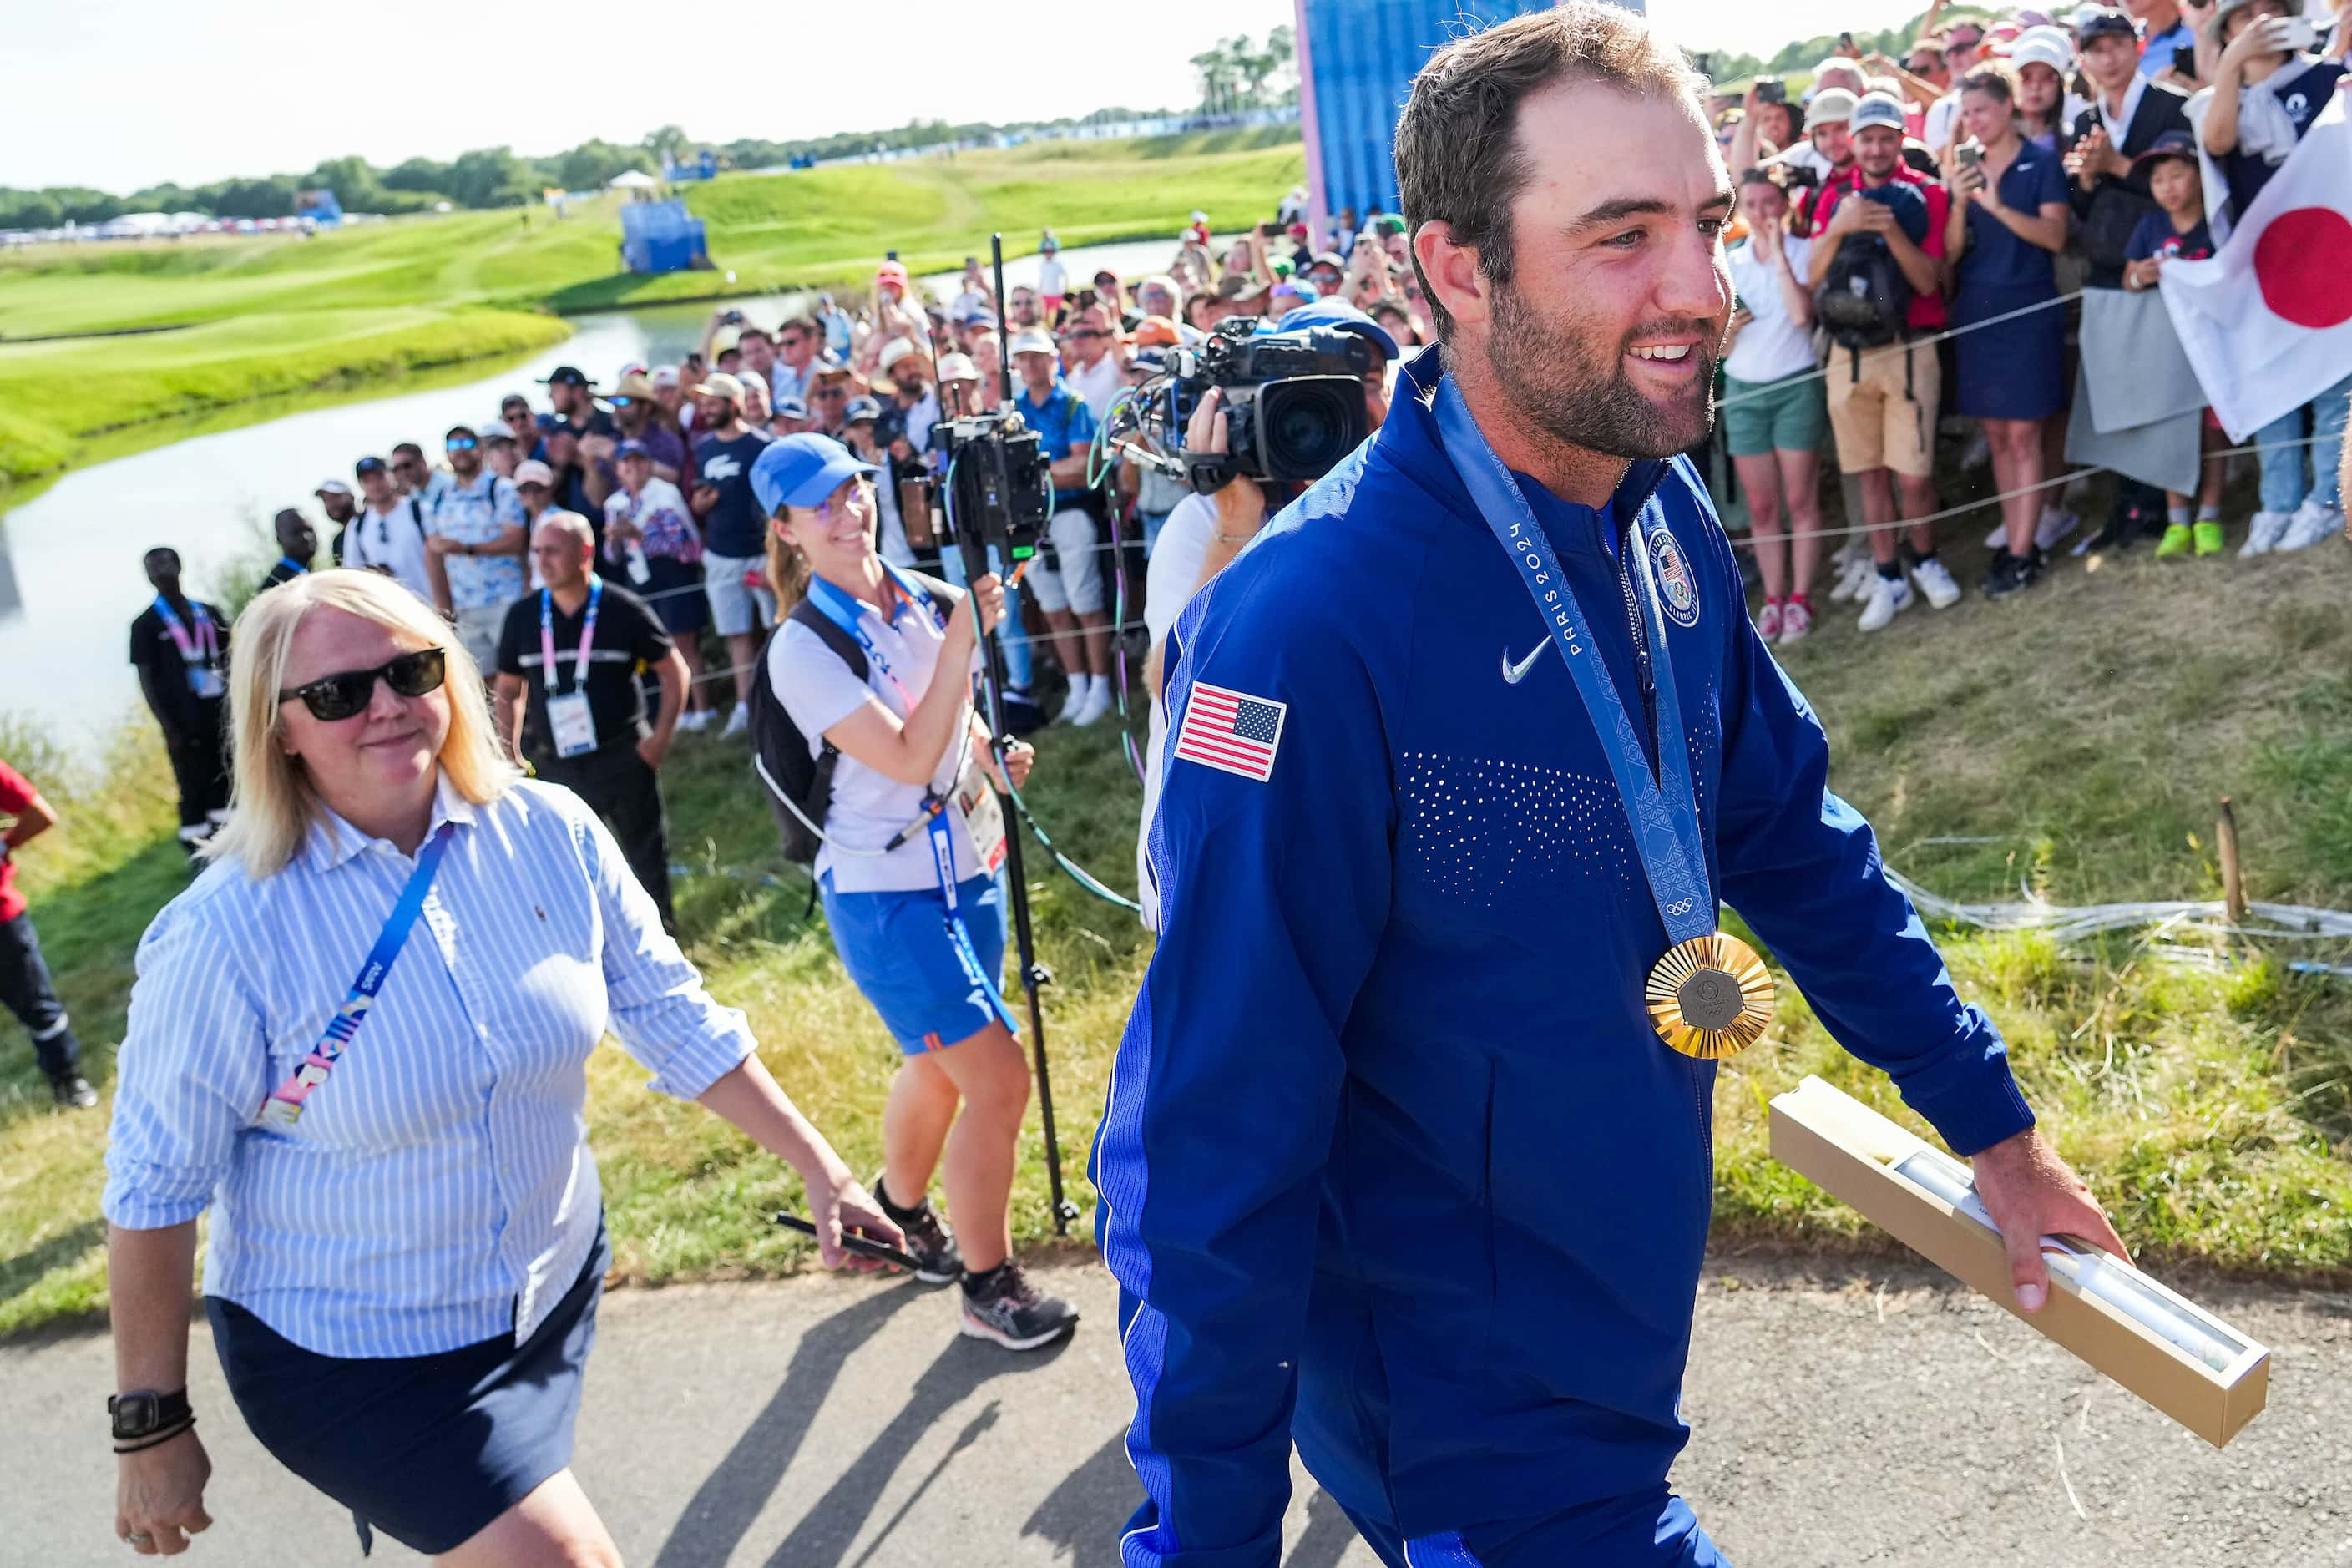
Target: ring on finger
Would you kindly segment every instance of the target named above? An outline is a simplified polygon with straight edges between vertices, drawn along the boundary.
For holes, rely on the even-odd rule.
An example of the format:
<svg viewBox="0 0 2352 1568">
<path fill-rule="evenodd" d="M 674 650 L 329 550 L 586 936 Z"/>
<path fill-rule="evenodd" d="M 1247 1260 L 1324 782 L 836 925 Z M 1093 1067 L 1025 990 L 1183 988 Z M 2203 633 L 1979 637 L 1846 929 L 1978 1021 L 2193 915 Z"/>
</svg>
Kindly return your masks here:
<svg viewBox="0 0 2352 1568">
<path fill-rule="evenodd" d="M 148 1531 L 133 1531 L 127 1533 L 124 1538 L 126 1542 L 135 1547 L 152 1543 L 154 1538 Z"/>
</svg>

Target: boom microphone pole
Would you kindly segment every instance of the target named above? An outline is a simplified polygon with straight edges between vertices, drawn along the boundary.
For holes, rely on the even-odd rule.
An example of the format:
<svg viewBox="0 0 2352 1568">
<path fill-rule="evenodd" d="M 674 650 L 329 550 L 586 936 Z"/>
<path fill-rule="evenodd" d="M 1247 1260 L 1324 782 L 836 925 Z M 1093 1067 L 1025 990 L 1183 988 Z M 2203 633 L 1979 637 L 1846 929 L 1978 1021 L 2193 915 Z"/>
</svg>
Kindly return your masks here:
<svg viewBox="0 0 2352 1568">
<path fill-rule="evenodd" d="M 1055 1232 L 1064 1237 L 1080 1211 L 1066 1197 L 1050 1083 L 1050 1074 L 1040 999 L 1040 987 L 1052 982 L 1051 973 L 1036 959 L 1019 828 L 1012 801 L 1000 796 L 1000 805 L 1008 826 L 1005 842 L 1017 952 L 1027 1008 Z M 1000 631 L 991 630 L 983 640 L 986 661 L 985 694 L 991 744 L 1001 768 L 1005 765 L 1000 738 L 1004 734 L 1001 692 L 1007 679 Z M 970 582 L 976 581 L 991 570 L 986 542 L 979 529 L 969 527 L 957 531 Z M 992 235 L 992 259 L 1000 309 L 1004 296 L 1001 233 Z M 1009 352 L 1000 352 L 1000 388 L 1003 407 L 1013 403 Z"/>
</svg>

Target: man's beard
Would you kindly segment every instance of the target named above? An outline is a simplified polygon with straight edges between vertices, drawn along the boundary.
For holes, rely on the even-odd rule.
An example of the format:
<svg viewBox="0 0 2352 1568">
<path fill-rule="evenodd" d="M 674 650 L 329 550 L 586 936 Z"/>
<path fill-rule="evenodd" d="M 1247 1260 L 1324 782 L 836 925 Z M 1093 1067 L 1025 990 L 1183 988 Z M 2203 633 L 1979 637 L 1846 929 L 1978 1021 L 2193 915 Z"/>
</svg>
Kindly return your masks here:
<svg viewBox="0 0 2352 1568">
<path fill-rule="evenodd" d="M 1663 458 L 1687 450 L 1711 431 L 1714 418 L 1713 381 L 1720 338 L 1696 344 L 1689 351 L 1702 362 L 1686 392 L 1665 404 L 1648 399 L 1631 384 L 1622 361 L 1630 342 L 1642 337 L 1706 332 L 1712 324 L 1685 320 L 1646 322 L 1607 346 L 1612 352 L 1605 364 L 1591 352 L 1601 334 L 1591 318 L 1567 310 L 1549 317 L 1535 310 L 1515 284 L 1496 289 L 1486 350 L 1496 379 L 1513 409 L 1544 433 L 1567 445 L 1612 457 L 1633 459 Z"/>
</svg>

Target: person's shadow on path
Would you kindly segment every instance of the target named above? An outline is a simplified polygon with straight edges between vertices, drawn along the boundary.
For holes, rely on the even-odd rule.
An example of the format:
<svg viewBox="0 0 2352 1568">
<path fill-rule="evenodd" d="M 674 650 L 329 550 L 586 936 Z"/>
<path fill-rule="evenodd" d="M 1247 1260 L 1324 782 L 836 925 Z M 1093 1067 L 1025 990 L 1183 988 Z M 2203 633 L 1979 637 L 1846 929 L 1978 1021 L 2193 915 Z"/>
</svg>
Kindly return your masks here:
<svg viewBox="0 0 2352 1568">
<path fill-rule="evenodd" d="M 1065 1478 L 1023 1523 L 1023 1537 L 1040 1537 L 1076 1563 L 1089 1564 L 1114 1560 L 1119 1538 L 1143 1494 L 1125 1448 L 1128 1429 L 1121 1426 L 1088 1459 Z M 1289 1550 L 1284 1568 L 1337 1568 L 1358 1534 L 1337 1502 L 1317 1487 L 1309 1495 L 1307 1526 Z"/>
<path fill-rule="evenodd" d="M 655 1560 L 655 1568 L 692 1568 L 730 1559 L 773 1494 L 838 1379 L 843 1363 L 920 1291 L 900 1290 L 862 1300 L 815 1325 L 796 1347 L 782 1384 L 690 1500 Z M 805 1512 L 767 1560 L 770 1568 L 838 1568 L 904 1459 L 924 1434 L 989 1380 L 1047 1364 L 1059 1355 L 1068 1341 L 1015 1357 L 992 1345 L 961 1337 L 950 1342 L 919 1378 L 904 1405 L 852 1464 Z M 956 1457 L 977 1442 L 997 1420 L 993 1403 L 971 1420 L 859 1561 L 864 1563 Z"/>
</svg>

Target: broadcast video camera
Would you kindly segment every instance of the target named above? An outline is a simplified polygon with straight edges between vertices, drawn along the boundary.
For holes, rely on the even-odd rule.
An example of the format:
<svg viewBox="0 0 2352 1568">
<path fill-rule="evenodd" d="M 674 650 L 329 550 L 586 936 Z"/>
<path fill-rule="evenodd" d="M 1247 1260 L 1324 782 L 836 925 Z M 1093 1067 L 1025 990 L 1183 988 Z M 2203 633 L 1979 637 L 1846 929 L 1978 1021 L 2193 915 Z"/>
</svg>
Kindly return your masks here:
<svg viewBox="0 0 2352 1568">
<path fill-rule="evenodd" d="M 1015 411 L 998 409 L 941 422 L 934 437 L 947 457 L 943 479 L 923 486 L 920 508 L 907 505 L 908 489 L 902 484 L 902 519 L 908 523 L 909 541 L 920 549 L 952 544 L 961 550 L 972 577 L 986 573 L 989 546 L 998 548 L 1008 572 L 1033 557 L 1052 510 L 1054 492 L 1050 459 L 1042 449 L 1040 439 Z M 934 495 L 944 500 L 941 530 L 923 529 L 932 537 L 918 538 L 917 519 L 929 522 Z"/>
<path fill-rule="evenodd" d="M 1152 433 L 1165 451 L 1181 447 L 1184 426 L 1201 395 L 1212 386 L 1223 389 L 1229 449 L 1221 455 L 1181 451 L 1187 479 L 1196 491 L 1208 495 L 1238 476 L 1265 483 L 1308 482 L 1320 479 L 1370 433 L 1363 382 L 1374 368 L 1374 347 L 1355 332 L 1323 327 L 1268 335 L 1258 334 L 1256 318 L 1235 318 L 1223 322 L 1194 348 L 1175 350 L 1168 355 L 1168 377 L 1173 395 L 1147 404 L 1163 416 L 1163 424 Z"/>
</svg>

